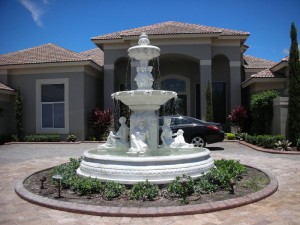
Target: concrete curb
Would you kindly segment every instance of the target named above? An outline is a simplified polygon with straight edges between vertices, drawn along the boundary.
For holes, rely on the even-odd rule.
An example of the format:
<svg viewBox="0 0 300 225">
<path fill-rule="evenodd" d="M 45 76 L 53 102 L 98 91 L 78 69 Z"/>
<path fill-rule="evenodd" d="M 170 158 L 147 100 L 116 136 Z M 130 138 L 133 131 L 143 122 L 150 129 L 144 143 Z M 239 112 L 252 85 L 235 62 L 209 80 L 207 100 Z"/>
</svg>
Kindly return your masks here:
<svg viewBox="0 0 300 225">
<path fill-rule="evenodd" d="M 259 151 L 267 153 L 275 154 L 279 154 L 294 155 L 300 155 L 300 151 L 282 151 L 271 149 L 267 149 L 254 145 L 248 143 L 244 141 L 237 141 L 237 142 L 253 149 Z"/>
<path fill-rule="evenodd" d="M 187 215 L 205 213 L 235 208 L 259 201 L 271 195 L 277 191 L 278 187 L 278 182 L 275 176 L 272 174 L 263 170 L 258 169 L 268 175 L 270 182 L 265 188 L 257 192 L 241 197 L 226 200 L 194 205 L 159 207 L 146 207 L 142 208 L 134 207 L 121 207 L 103 206 L 74 203 L 67 202 L 51 199 L 41 196 L 32 193 L 25 188 L 23 184 L 24 182 L 29 176 L 24 179 L 17 182 L 15 186 L 15 191 L 18 196 L 25 200 L 34 204 L 49 208 L 68 212 L 102 216 L 127 217 L 149 217 L 170 216 Z"/>
</svg>

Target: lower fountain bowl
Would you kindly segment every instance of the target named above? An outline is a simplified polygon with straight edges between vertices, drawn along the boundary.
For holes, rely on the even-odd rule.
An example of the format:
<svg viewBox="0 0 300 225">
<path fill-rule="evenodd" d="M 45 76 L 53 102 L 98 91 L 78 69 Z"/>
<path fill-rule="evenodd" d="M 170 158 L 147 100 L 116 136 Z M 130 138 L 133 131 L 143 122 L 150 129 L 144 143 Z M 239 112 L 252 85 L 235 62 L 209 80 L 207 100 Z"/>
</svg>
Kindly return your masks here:
<svg viewBox="0 0 300 225">
<path fill-rule="evenodd" d="M 196 179 L 209 171 L 214 165 L 214 161 L 210 155 L 210 150 L 203 148 L 193 148 L 195 149 L 166 150 L 173 152 L 169 155 L 143 156 L 126 156 L 126 152 L 122 155 L 115 155 L 103 154 L 98 150 L 88 150 L 84 152 L 84 157 L 79 168 L 77 170 L 78 175 L 100 179 L 100 180 L 105 182 L 109 181 L 113 181 L 125 184 L 134 184 L 139 182 L 148 180 L 149 182 L 159 184 L 166 184 L 171 182 L 178 176 L 186 175 Z"/>
</svg>

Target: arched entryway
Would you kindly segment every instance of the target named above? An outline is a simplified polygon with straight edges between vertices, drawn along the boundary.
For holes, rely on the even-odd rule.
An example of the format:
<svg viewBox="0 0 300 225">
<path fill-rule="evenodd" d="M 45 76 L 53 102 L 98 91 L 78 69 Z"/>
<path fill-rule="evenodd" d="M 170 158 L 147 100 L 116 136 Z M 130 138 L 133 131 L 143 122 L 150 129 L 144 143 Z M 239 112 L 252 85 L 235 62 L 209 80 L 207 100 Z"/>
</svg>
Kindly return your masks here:
<svg viewBox="0 0 300 225">
<path fill-rule="evenodd" d="M 226 56 L 222 55 L 217 55 L 213 57 L 212 62 L 212 94 L 213 108 L 213 112 L 214 122 L 218 122 L 222 124 L 226 124 L 226 118 L 228 114 L 228 110 L 230 107 L 229 103 L 230 97 L 229 93 L 230 87 L 230 65 L 229 60 Z"/>
<path fill-rule="evenodd" d="M 117 91 L 130 90 L 131 88 L 131 69 L 130 62 L 128 57 L 120 57 L 115 61 L 114 66 L 115 85 L 114 89 Z"/>
<path fill-rule="evenodd" d="M 177 113 L 181 115 L 196 116 L 196 105 L 200 107 L 200 103 L 200 99 L 196 99 L 197 94 L 196 93 L 197 85 L 199 86 L 200 79 L 199 74 L 199 60 L 184 54 L 165 54 L 161 55 L 159 59 L 160 71 L 160 83 L 161 89 L 173 91 L 177 92 L 178 96 L 177 105 Z M 195 103 L 198 102 L 199 104 Z"/>
</svg>

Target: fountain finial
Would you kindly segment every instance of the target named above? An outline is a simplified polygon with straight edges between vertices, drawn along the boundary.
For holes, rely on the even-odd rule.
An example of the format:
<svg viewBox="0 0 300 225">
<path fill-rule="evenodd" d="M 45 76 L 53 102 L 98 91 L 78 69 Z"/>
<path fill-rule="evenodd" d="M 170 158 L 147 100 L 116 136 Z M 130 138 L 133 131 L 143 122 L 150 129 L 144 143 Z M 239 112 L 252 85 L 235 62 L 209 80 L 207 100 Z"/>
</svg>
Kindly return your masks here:
<svg viewBox="0 0 300 225">
<path fill-rule="evenodd" d="M 139 38 L 138 44 L 141 45 L 146 45 L 150 44 L 150 42 L 148 38 L 148 35 L 144 32 L 142 32 Z"/>
</svg>

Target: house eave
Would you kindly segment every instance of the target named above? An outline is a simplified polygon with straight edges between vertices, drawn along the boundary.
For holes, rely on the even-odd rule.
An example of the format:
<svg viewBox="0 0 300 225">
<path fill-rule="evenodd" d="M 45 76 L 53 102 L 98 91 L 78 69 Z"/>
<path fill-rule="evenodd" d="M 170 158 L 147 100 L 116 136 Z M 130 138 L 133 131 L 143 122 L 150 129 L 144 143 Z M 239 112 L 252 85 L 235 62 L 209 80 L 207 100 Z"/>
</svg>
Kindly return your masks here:
<svg viewBox="0 0 300 225">
<path fill-rule="evenodd" d="M 9 95 L 14 95 L 17 93 L 15 91 L 11 90 L 6 90 L 0 89 L 0 94 Z"/>
<path fill-rule="evenodd" d="M 281 62 L 277 64 L 270 68 L 271 71 L 274 72 L 278 71 L 283 68 L 286 67 L 288 67 L 288 61 L 281 61 Z"/>
<path fill-rule="evenodd" d="M 279 78 L 269 77 L 261 78 L 263 77 L 259 78 L 255 77 L 254 79 L 253 77 L 245 81 L 241 84 L 242 88 L 245 88 L 255 83 L 276 83 L 285 82 L 286 80 L 286 78 Z"/>
<path fill-rule="evenodd" d="M 39 63 L 21 64 L 16 64 L 4 65 L 0 66 L 0 69 L 24 69 L 33 68 L 52 67 L 57 67 L 76 66 L 90 66 L 100 71 L 102 71 L 103 68 L 102 67 L 91 60 L 86 60 L 88 61 L 82 61 L 60 62 L 51 62 Z"/>
</svg>

